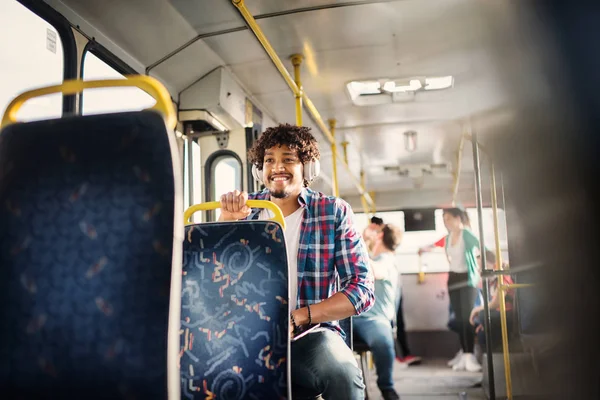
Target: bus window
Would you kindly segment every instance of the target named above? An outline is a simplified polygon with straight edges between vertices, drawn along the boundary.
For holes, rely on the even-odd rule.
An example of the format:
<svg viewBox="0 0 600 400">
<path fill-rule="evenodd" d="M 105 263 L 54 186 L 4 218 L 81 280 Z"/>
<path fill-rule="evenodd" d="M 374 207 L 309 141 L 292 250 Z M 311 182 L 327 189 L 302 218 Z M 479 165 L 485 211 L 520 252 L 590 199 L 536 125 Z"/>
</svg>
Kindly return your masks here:
<svg viewBox="0 0 600 400">
<path fill-rule="evenodd" d="M 140 110 L 151 107 L 155 104 L 155 100 L 149 95 L 142 90 L 137 88 L 108 88 L 104 89 L 95 89 L 83 91 L 82 99 L 82 114 L 85 115 L 102 113 Z M 100 59 L 91 51 L 87 51 L 84 55 L 83 64 L 83 80 L 106 79 L 124 79 L 124 76 L 109 65 Z"/>
<path fill-rule="evenodd" d="M 216 158 L 211 164 L 212 182 L 213 182 L 212 197 L 216 201 L 220 200 L 220 196 L 225 193 L 235 190 L 242 190 L 241 179 L 241 165 L 238 159 L 231 155 L 224 155 Z M 220 210 L 216 210 L 215 218 L 218 219 L 220 215 Z"/>
<path fill-rule="evenodd" d="M 183 166 L 184 188 L 184 209 L 188 208 L 192 205 L 198 204 L 202 202 L 201 195 L 202 191 L 201 164 L 201 156 L 200 147 L 197 142 L 188 138 L 184 142 L 184 147 L 183 158 L 184 162 Z M 192 215 L 192 220 L 194 223 L 198 223 L 202 222 L 202 212 L 198 212 Z"/>
<path fill-rule="evenodd" d="M 30 89 L 63 83 L 63 46 L 59 34 L 48 22 L 38 16 L 15 0 L 2 0 L 0 16 L 0 70 L 0 115 L 3 115 L 8 103 L 19 94 Z M 62 113 L 62 97 L 59 93 L 30 100 L 24 104 L 18 115 L 19 120 L 34 120 L 60 117 Z"/>
<path fill-rule="evenodd" d="M 435 230 L 404 232 L 400 246 L 396 250 L 397 257 L 402 273 L 418 273 L 421 266 L 417 252 L 420 247 L 434 243 L 448 234 L 443 222 L 443 209 L 435 209 Z M 448 272 L 448 262 L 443 248 L 438 248 L 433 251 L 422 256 L 422 266 L 427 273 Z M 495 237 L 493 221 L 493 210 L 485 207 L 482 212 L 484 224 L 484 237 L 486 247 L 495 251 Z M 507 237 L 504 210 L 498 208 L 499 232 L 503 261 L 508 263 Z M 385 211 L 376 213 L 377 216 L 383 219 L 385 223 L 391 223 L 405 231 L 404 216 L 403 211 Z M 476 208 L 467 208 L 472 230 L 475 235 L 479 237 L 478 217 Z M 361 234 L 369 221 L 364 213 L 357 213 L 355 221 L 355 225 Z"/>
</svg>

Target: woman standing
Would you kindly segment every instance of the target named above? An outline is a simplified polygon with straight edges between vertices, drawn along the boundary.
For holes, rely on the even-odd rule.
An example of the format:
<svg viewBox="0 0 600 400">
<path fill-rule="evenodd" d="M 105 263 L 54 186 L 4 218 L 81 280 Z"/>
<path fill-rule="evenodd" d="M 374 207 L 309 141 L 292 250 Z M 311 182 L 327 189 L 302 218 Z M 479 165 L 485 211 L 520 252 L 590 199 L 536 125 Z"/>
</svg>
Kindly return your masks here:
<svg viewBox="0 0 600 400">
<path fill-rule="evenodd" d="M 480 246 L 479 241 L 467 227 L 469 222 L 466 212 L 458 208 L 444 209 L 443 216 L 444 224 L 449 233 L 445 240 L 445 249 L 449 264 L 448 290 L 451 307 L 454 311 L 461 347 L 462 353 L 453 360 L 451 364 L 454 370 L 466 370 L 472 372 L 481 371 L 481 366 L 478 362 L 473 352 L 474 348 L 475 332 L 469 321 L 471 312 L 478 293 L 478 284 L 480 279 L 477 261 Z M 436 245 L 432 245 L 427 247 L 419 249 L 419 254 L 432 250 Z"/>
</svg>

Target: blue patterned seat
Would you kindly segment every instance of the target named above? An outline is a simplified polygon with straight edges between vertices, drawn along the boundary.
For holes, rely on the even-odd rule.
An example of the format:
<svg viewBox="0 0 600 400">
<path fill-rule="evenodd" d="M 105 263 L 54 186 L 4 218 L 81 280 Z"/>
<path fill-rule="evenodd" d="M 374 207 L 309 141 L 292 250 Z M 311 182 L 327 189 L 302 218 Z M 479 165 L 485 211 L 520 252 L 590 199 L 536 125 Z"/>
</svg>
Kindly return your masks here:
<svg viewBox="0 0 600 400">
<path fill-rule="evenodd" d="M 212 223 L 187 226 L 184 241 L 180 362 L 181 366 L 182 398 L 193 399 L 287 399 L 289 350 L 288 327 L 288 273 L 284 239 L 280 225 L 269 221 L 241 221 L 233 223 Z"/>
<path fill-rule="evenodd" d="M 167 395 L 167 342 L 170 306 L 175 309 L 174 339 L 178 342 L 180 281 L 172 283 L 177 296 L 170 296 L 172 276 L 180 276 L 183 225 L 177 192 L 179 173 L 174 167 L 177 158 L 174 137 L 167 130 L 162 117 L 152 110 L 117 114 L 77 117 L 9 125 L 0 133 L 0 398 L 9 394 L 25 399 L 51 398 L 70 399 L 165 399 Z M 169 362 L 170 386 L 179 398 L 176 342 L 171 342 L 172 356 Z"/>
</svg>

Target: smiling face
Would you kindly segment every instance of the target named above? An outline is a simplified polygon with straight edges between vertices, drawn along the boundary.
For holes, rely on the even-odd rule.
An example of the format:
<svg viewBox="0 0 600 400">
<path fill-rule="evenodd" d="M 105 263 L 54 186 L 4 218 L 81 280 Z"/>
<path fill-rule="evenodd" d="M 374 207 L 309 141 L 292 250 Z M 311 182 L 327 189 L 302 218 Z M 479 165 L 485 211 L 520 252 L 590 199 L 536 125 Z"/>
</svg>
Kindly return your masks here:
<svg viewBox="0 0 600 400">
<path fill-rule="evenodd" d="M 298 156 L 297 151 L 293 151 L 287 145 L 282 145 L 266 149 L 264 157 L 262 173 L 264 182 L 272 197 L 282 199 L 292 196 L 298 196 L 303 188 L 303 165 Z"/>
</svg>

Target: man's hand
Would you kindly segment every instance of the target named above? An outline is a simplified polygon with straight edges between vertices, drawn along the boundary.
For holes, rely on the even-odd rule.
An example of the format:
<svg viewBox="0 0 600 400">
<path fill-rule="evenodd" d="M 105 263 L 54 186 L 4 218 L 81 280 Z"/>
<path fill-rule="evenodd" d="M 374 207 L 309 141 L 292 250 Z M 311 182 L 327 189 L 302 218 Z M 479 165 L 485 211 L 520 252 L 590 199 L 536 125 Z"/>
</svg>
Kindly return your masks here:
<svg viewBox="0 0 600 400">
<path fill-rule="evenodd" d="M 251 212 L 251 208 L 246 205 L 248 198 L 248 194 L 245 192 L 236 190 L 222 195 L 220 200 L 221 206 L 221 213 L 219 221 L 232 221 L 244 219 L 249 216 Z"/>
<path fill-rule="evenodd" d="M 479 307 L 477 307 L 473 309 L 470 315 L 469 321 L 472 326 L 475 326 L 475 319 L 478 315 L 481 310 Z"/>
</svg>

